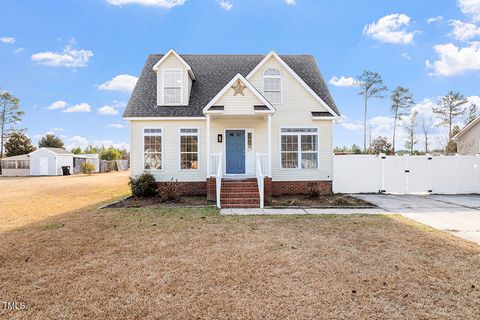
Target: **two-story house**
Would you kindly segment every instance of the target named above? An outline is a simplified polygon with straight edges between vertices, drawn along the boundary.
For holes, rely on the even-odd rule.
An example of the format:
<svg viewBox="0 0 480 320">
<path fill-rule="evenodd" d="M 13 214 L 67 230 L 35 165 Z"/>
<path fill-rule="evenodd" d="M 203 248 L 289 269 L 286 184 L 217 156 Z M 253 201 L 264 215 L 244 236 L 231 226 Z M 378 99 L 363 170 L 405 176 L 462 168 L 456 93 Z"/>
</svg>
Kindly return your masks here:
<svg viewBox="0 0 480 320">
<path fill-rule="evenodd" d="M 130 123 L 131 137 L 131 175 L 136 176 L 145 171 L 151 172 L 160 183 L 174 179 L 180 181 L 183 194 L 207 194 L 210 199 L 217 199 L 218 207 L 263 207 L 264 196 L 283 194 L 304 193 L 314 185 L 324 193 L 332 193 L 332 142 L 333 122 L 340 114 L 312 55 L 279 55 L 273 51 L 266 55 L 181 55 L 170 49 L 166 54 L 149 55 L 123 116 Z"/>
</svg>

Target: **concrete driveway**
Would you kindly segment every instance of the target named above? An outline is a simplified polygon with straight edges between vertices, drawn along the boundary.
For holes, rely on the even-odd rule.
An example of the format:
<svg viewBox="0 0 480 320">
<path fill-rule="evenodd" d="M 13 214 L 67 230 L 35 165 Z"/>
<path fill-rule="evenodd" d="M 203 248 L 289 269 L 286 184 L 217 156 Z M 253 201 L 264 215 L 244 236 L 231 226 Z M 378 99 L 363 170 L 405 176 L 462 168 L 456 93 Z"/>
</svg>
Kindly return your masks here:
<svg viewBox="0 0 480 320">
<path fill-rule="evenodd" d="M 353 195 L 356 197 L 374 204 L 390 213 L 398 214 L 429 226 L 449 232 L 470 241 L 480 244 L 480 195 L 404 195 L 378 194 L 372 195 Z"/>
</svg>

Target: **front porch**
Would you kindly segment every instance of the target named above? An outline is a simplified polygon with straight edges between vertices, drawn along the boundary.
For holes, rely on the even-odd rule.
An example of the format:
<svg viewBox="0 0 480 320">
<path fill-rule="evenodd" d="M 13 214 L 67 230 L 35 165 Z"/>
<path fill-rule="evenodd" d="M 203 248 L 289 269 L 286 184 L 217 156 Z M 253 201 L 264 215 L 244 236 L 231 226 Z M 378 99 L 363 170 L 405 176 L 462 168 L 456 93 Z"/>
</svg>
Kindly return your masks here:
<svg viewBox="0 0 480 320">
<path fill-rule="evenodd" d="M 263 208 L 264 203 L 265 179 L 271 177 L 272 144 L 271 129 L 272 114 L 242 115 L 207 114 L 207 179 L 215 178 L 215 190 L 217 207 L 222 208 L 222 199 L 226 203 L 232 201 L 226 201 L 229 194 L 222 193 L 222 187 L 229 181 L 238 181 L 234 191 L 249 197 L 256 193 L 259 197 L 259 203 L 257 207 Z M 243 204 L 252 204 L 252 201 L 246 200 Z M 255 187 L 251 183 L 255 181 Z M 236 196 L 232 192 L 231 196 Z"/>
</svg>

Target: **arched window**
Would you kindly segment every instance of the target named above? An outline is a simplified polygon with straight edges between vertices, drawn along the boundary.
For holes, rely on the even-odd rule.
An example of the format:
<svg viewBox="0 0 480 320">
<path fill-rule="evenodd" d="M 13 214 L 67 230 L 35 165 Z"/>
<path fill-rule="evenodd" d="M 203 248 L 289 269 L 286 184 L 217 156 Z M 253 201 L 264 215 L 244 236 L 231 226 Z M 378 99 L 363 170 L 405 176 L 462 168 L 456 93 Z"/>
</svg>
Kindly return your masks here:
<svg viewBox="0 0 480 320">
<path fill-rule="evenodd" d="M 281 72 L 277 69 L 273 68 L 269 68 L 264 71 L 263 76 L 263 92 L 264 96 L 268 99 L 270 103 L 275 104 L 281 104 L 282 100 L 282 94 L 281 90 L 282 80 Z"/>
</svg>

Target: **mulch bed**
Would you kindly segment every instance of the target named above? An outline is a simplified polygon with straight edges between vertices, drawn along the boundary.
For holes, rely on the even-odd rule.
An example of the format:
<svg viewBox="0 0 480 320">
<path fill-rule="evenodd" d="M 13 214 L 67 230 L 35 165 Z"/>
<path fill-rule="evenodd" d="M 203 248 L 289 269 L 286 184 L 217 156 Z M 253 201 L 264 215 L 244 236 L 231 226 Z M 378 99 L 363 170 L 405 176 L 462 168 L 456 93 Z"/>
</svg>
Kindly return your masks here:
<svg viewBox="0 0 480 320">
<path fill-rule="evenodd" d="M 214 206 L 215 203 L 207 200 L 206 196 L 182 196 L 178 202 L 163 202 L 159 197 L 147 198 L 142 198 L 130 196 L 117 202 L 111 204 L 102 208 L 132 208 L 155 207 L 191 207 Z"/>
<path fill-rule="evenodd" d="M 270 207 L 303 207 L 326 208 L 375 208 L 376 206 L 368 202 L 347 195 L 339 194 L 334 194 L 332 195 L 323 195 L 314 197 L 307 195 L 287 195 L 275 196 L 266 204 Z"/>
</svg>

